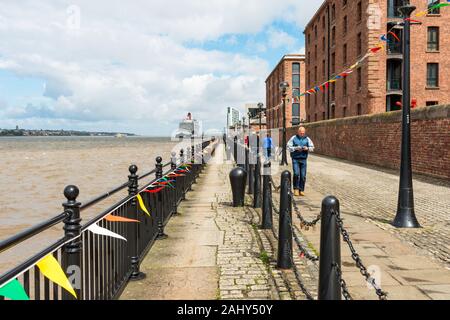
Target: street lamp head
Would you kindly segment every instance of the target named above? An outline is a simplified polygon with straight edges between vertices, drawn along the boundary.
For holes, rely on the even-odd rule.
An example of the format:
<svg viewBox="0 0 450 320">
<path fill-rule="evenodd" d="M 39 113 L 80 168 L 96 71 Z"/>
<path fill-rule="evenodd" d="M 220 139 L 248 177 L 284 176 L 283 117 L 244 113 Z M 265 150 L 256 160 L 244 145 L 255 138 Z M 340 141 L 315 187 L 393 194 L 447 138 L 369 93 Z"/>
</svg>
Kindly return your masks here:
<svg viewBox="0 0 450 320">
<path fill-rule="evenodd" d="M 264 104 L 260 102 L 260 103 L 257 104 L 259 109 L 262 109 L 264 105 Z"/>
<path fill-rule="evenodd" d="M 403 18 L 409 18 L 414 10 L 416 9 L 416 7 L 412 5 L 410 5 L 409 0 L 404 0 L 403 2 L 403 6 L 402 6 L 399 8 L 398 9 L 401 14 L 402 14 Z"/>
<path fill-rule="evenodd" d="M 285 81 L 284 81 L 280 83 L 279 86 L 279 87 L 282 92 L 286 92 L 286 91 L 289 87 L 289 83 Z"/>
</svg>

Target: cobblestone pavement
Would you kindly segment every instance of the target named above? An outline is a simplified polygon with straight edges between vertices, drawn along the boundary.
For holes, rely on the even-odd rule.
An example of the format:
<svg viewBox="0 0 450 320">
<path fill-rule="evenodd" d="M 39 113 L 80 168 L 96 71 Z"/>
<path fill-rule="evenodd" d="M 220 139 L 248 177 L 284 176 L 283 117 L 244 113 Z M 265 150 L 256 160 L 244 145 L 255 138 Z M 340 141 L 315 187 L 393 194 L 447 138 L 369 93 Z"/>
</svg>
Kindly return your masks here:
<svg viewBox="0 0 450 320">
<path fill-rule="evenodd" d="M 339 199 L 344 213 L 367 218 L 380 227 L 392 233 L 416 247 L 427 251 L 433 256 L 450 268 L 450 181 L 447 185 L 441 181 L 437 181 L 433 179 L 426 181 L 414 179 L 415 211 L 418 220 L 423 228 L 419 229 L 397 229 L 390 224 L 394 219 L 397 207 L 398 188 L 399 182 L 398 173 L 378 170 L 372 167 L 359 166 L 348 162 L 339 161 L 329 158 L 314 156 L 309 163 L 309 171 L 308 182 L 313 189 L 323 194 L 333 194 Z"/>
<path fill-rule="evenodd" d="M 321 201 L 327 195 L 333 194 L 340 200 L 341 212 L 346 227 L 355 246 L 366 266 L 378 268 L 382 275 L 382 286 L 389 294 L 389 299 L 450 299 L 449 247 L 450 189 L 445 181 L 423 178 L 413 180 L 416 197 L 416 215 L 423 229 L 396 229 L 389 224 L 395 216 L 398 187 L 398 178 L 395 172 L 381 170 L 377 168 L 362 166 L 347 162 L 319 156 L 311 156 L 309 161 L 306 197 L 295 198 L 302 214 L 308 220 L 313 220 L 320 211 Z M 359 271 L 356 267 L 346 244 L 342 241 L 342 267 L 343 273 L 354 299 L 377 299 L 374 291 L 368 289 Z M 311 230 L 301 230 L 305 240 L 316 252 L 320 245 L 319 232 Z M 278 167 L 274 180 L 279 182 L 279 172 L 287 167 Z M 294 214 L 295 224 L 300 225 Z"/>
</svg>

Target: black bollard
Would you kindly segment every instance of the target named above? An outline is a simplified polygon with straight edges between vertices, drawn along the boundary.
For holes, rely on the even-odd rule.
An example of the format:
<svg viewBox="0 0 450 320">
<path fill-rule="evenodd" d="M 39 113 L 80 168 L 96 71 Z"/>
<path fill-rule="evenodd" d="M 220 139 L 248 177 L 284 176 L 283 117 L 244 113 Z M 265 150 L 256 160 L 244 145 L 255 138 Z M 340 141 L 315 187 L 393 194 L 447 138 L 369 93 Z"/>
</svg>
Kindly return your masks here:
<svg viewBox="0 0 450 320">
<path fill-rule="evenodd" d="M 340 279 L 337 273 L 336 264 L 341 270 L 340 237 L 340 232 L 334 212 L 339 212 L 339 200 L 332 196 L 328 196 L 323 200 L 322 205 L 321 233 L 320 244 L 319 284 L 318 300 L 341 300 L 341 292 Z"/>
<path fill-rule="evenodd" d="M 272 191 L 271 178 L 270 180 L 271 174 L 271 164 L 269 160 L 264 164 L 263 187 L 262 213 L 262 224 L 261 229 L 272 229 L 273 224 L 272 217 Z"/>
<path fill-rule="evenodd" d="M 132 223 L 134 224 L 129 224 L 129 228 L 133 231 L 129 233 L 133 236 L 128 241 L 131 248 L 131 267 L 132 271 L 130 277 L 130 281 L 136 281 L 144 279 L 146 275 L 140 271 L 140 267 L 139 250 L 138 246 L 139 242 L 139 223 Z M 132 219 L 139 220 L 139 218 L 136 198 L 134 197 L 138 191 L 138 178 L 139 178 L 137 174 L 138 168 L 136 165 L 131 165 L 129 168 L 130 175 L 128 177 L 129 183 L 128 188 L 128 192 L 129 196 L 133 197 L 130 203 L 131 207 L 130 211 Z"/>
<path fill-rule="evenodd" d="M 63 270 L 66 274 L 70 274 L 74 273 L 77 279 L 74 289 L 78 299 L 82 299 L 83 274 L 82 255 L 82 243 L 80 235 L 82 226 L 81 225 L 80 209 L 81 203 L 76 200 L 79 194 L 79 189 L 75 186 L 71 185 L 66 187 L 64 190 L 64 195 L 68 202 L 63 203 L 64 211 L 68 213 L 68 217 L 64 221 L 64 227 L 65 237 L 69 239 L 79 237 L 64 246 L 61 257 Z M 62 295 L 63 300 L 77 300 L 74 296 L 64 289 Z"/>
<path fill-rule="evenodd" d="M 158 231 L 157 240 L 162 240 L 167 238 L 168 237 L 164 232 L 164 212 L 162 195 L 163 191 L 157 193 L 158 222 L 157 223 Z M 155 176 L 157 179 L 162 178 L 163 170 L 162 159 L 159 155 L 156 159 L 156 166 L 155 164 L 156 171 Z"/>
<path fill-rule="evenodd" d="M 254 167 L 254 173 L 253 177 L 254 181 L 253 204 L 253 208 L 261 208 L 262 204 L 261 183 L 261 164 L 260 159 L 258 156 L 256 160 L 256 164 Z"/>
<path fill-rule="evenodd" d="M 281 175 L 280 205 L 279 226 L 279 235 L 278 252 L 277 267 L 283 269 L 290 269 L 292 266 L 293 257 L 292 242 L 292 199 L 290 185 L 291 187 L 291 173 L 288 171 L 284 171 Z"/>
<path fill-rule="evenodd" d="M 230 171 L 229 175 L 233 196 L 233 207 L 243 207 L 245 202 L 244 203 L 245 197 L 245 188 L 247 175 L 244 169 L 240 168 L 241 167 L 237 167 Z"/>
</svg>

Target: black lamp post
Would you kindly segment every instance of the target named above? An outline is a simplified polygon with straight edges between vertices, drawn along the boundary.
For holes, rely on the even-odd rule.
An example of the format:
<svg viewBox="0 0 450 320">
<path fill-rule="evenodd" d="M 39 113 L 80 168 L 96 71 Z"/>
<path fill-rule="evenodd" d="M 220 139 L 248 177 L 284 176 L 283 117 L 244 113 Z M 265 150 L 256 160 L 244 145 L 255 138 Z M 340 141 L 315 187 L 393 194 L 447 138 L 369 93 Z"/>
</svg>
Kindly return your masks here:
<svg viewBox="0 0 450 320">
<path fill-rule="evenodd" d="M 416 218 L 414 210 L 414 202 L 412 176 L 411 157 L 411 142 L 410 129 L 411 123 L 410 108 L 411 104 L 410 93 L 410 29 L 411 23 L 409 19 L 412 13 L 417 7 L 410 5 L 408 0 L 405 0 L 403 6 L 398 9 L 404 17 L 403 42 L 403 68 L 402 72 L 403 82 L 402 124 L 401 162 L 400 173 L 400 178 L 397 213 L 393 223 L 394 226 L 400 228 L 419 228 L 420 226 Z"/>
<path fill-rule="evenodd" d="M 258 103 L 259 113 L 259 129 L 260 133 L 262 129 L 262 112 L 264 104 L 262 103 Z"/>
<path fill-rule="evenodd" d="M 282 159 L 280 164 L 281 166 L 286 165 L 288 165 L 287 160 L 287 155 L 286 150 L 287 146 L 286 129 L 286 102 L 287 90 L 289 87 L 289 83 L 284 81 L 280 83 L 279 87 L 282 92 L 282 98 L 283 96 L 282 103 L 283 122 L 282 145 Z"/>
</svg>

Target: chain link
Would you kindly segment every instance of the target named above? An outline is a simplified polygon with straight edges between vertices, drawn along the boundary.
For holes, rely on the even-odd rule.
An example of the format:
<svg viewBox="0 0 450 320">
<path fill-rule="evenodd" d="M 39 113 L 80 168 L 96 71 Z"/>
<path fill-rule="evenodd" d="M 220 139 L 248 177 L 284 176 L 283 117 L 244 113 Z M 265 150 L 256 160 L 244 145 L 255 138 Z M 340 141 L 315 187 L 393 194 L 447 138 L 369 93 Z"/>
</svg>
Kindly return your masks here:
<svg viewBox="0 0 450 320">
<path fill-rule="evenodd" d="M 321 213 L 319 213 L 315 219 L 311 221 L 309 221 L 305 220 L 300 211 L 298 207 L 296 202 L 294 200 L 292 195 L 291 193 L 293 207 L 295 212 L 301 223 L 300 226 L 301 228 L 306 230 L 307 232 L 309 229 L 309 227 L 313 227 L 313 229 L 316 225 L 321 219 Z"/>
<path fill-rule="evenodd" d="M 333 263 L 333 267 L 335 268 L 337 276 L 338 276 L 342 290 L 342 294 L 346 300 L 353 300 L 348 290 L 347 284 L 346 283 L 342 276 L 342 272 L 338 264 L 337 263 Z"/>
<path fill-rule="evenodd" d="M 343 225 L 343 221 L 340 216 L 340 212 L 332 211 L 336 216 L 336 220 L 344 240 L 349 247 L 352 254 L 352 259 L 355 261 L 356 265 L 360 270 L 361 274 L 365 277 L 366 281 L 371 284 L 380 300 L 387 300 L 387 293 L 382 290 L 377 284 L 375 279 L 369 273 L 363 263 L 359 255 L 354 248 L 349 235 L 347 231 Z"/>
<path fill-rule="evenodd" d="M 281 189 L 281 185 L 277 186 L 276 186 L 275 182 L 272 177 L 271 175 L 270 178 L 271 184 L 275 191 L 277 192 Z"/>
</svg>

